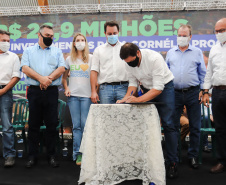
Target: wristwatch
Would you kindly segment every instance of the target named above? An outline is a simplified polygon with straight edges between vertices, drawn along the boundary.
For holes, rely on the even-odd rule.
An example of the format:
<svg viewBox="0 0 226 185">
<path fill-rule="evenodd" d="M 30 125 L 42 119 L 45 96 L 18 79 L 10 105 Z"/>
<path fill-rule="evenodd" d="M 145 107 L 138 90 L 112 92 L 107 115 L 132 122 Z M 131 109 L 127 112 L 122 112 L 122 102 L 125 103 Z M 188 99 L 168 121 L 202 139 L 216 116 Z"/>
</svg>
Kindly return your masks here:
<svg viewBox="0 0 226 185">
<path fill-rule="evenodd" d="M 208 91 L 204 91 L 203 94 L 203 95 L 208 94 L 210 93 Z"/>
</svg>

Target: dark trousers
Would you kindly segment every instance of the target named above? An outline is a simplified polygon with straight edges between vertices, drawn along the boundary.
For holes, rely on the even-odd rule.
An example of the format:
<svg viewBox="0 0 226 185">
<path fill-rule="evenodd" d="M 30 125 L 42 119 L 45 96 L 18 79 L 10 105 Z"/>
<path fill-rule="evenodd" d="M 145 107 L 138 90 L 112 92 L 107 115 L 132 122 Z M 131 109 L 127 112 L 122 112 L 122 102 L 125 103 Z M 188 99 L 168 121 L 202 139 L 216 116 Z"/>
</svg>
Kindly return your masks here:
<svg viewBox="0 0 226 185">
<path fill-rule="evenodd" d="M 212 109 L 215 126 L 216 132 L 216 141 L 217 153 L 217 157 L 218 161 L 224 165 L 226 165 L 226 90 L 214 89 L 213 88 L 212 99 Z"/>
<path fill-rule="evenodd" d="M 156 104 L 156 107 L 160 116 L 162 125 L 164 129 L 165 140 L 166 158 L 166 164 L 169 164 L 173 162 L 178 162 L 177 150 L 178 142 L 178 133 L 175 127 L 174 116 L 175 106 L 175 102 L 174 85 L 173 81 L 171 81 L 165 85 L 164 89 L 161 94 L 152 100 L 150 101 L 153 102 L 160 102 L 163 104 Z M 148 89 L 141 88 L 144 92 L 144 93 L 148 92 Z"/>
<path fill-rule="evenodd" d="M 186 92 L 175 91 L 175 121 L 177 125 L 177 129 L 179 132 L 180 124 L 180 118 L 183 111 L 184 105 L 185 105 L 187 109 L 187 113 L 189 121 L 189 125 L 190 133 L 189 138 L 190 136 L 190 144 L 188 150 L 188 158 L 193 158 L 198 156 L 199 148 L 200 135 L 201 121 L 201 106 L 199 103 L 199 86 L 196 87 Z"/>
<path fill-rule="evenodd" d="M 37 86 L 30 86 L 28 90 L 28 94 L 27 95 L 29 103 L 29 122 L 28 120 L 29 128 L 28 132 L 29 150 L 29 156 L 31 157 L 35 157 L 36 159 L 39 150 L 38 149 L 40 140 L 39 136 L 40 132 L 40 126 L 43 125 L 43 120 L 46 126 L 46 139 L 47 153 L 48 157 L 56 155 L 55 154 L 55 147 L 56 133 L 57 135 L 56 129 L 58 122 L 58 90 L 57 86 L 51 86 L 46 89 L 48 90 L 42 90 Z"/>
</svg>

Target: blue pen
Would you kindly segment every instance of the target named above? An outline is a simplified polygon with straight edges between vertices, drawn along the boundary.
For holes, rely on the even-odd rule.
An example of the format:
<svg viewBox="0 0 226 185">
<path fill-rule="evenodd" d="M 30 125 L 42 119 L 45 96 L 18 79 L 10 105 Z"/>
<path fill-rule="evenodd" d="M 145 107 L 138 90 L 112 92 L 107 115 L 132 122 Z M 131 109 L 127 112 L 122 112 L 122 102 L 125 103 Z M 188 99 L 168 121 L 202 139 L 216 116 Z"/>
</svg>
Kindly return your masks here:
<svg viewBox="0 0 226 185">
<path fill-rule="evenodd" d="M 133 90 L 130 95 L 131 97 L 133 94 Z"/>
</svg>

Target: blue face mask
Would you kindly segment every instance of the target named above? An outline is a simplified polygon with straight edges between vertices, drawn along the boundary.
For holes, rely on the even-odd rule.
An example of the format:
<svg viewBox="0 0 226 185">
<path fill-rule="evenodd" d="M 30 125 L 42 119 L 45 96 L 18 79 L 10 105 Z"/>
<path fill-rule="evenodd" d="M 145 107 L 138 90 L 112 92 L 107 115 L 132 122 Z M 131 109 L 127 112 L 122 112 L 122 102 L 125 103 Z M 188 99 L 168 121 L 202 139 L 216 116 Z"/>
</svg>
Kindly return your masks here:
<svg viewBox="0 0 226 185">
<path fill-rule="evenodd" d="M 109 35 L 107 36 L 108 40 L 108 43 L 112 45 L 116 44 L 118 40 L 118 35 Z"/>
</svg>

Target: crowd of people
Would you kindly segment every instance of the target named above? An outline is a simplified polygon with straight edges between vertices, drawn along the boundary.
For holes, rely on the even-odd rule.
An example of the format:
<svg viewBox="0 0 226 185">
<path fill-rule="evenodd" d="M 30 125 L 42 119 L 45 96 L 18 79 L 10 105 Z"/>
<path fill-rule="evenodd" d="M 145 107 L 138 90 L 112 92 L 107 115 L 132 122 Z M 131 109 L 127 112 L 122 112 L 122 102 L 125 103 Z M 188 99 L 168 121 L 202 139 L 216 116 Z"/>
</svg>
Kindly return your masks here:
<svg viewBox="0 0 226 185">
<path fill-rule="evenodd" d="M 185 106 L 187 110 L 187 118 L 189 122 L 190 142 L 188 149 L 188 157 L 190 166 L 194 169 L 198 169 L 198 158 L 201 122 L 201 103 L 209 107 L 209 89 L 213 88 L 212 95 L 212 110 L 216 131 L 218 164 L 211 169 L 210 173 L 222 173 L 226 168 L 226 116 L 225 111 L 226 99 L 226 17 L 216 22 L 215 31 L 218 42 L 210 51 L 208 66 L 206 70 L 202 51 L 198 48 L 191 45 L 192 29 L 190 25 L 180 25 L 177 34 L 177 46 L 168 51 L 165 60 L 159 53 L 149 49 L 141 49 L 133 43 L 122 44 L 119 40 L 119 24 L 114 21 L 106 22 L 104 26 L 104 32 L 106 36 L 106 43 L 97 47 L 91 56 L 86 37 L 80 33 L 74 35 L 70 53 L 65 62 L 61 49 L 51 46 L 54 34 L 52 26 L 46 25 L 41 26 L 38 35 L 38 43 L 25 49 L 20 63 L 17 55 L 9 51 L 10 45 L 10 33 L 0 29 L 0 109 L 3 128 L 3 156 L 5 160 L 4 167 L 12 167 L 15 163 L 14 134 L 12 124 L 12 108 L 13 102 L 12 89 L 19 80 L 21 71 L 27 75 L 25 82 L 29 88 L 27 94 L 29 105 L 28 135 L 29 147 L 29 153 L 26 167 L 31 168 L 38 162 L 39 135 L 40 125 L 44 121 L 46 125 L 46 132 L 47 158 L 51 167 L 58 167 L 59 163 L 56 157 L 55 143 L 57 120 L 57 114 L 58 86 L 62 83 L 67 97 L 73 126 L 73 160 L 80 166 L 82 162 L 82 154 L 79 150 L 86 121 L 91 103 L 111 104 L 115 103 L 152 102 L 162 102 L 156 105 L 164 131 L 166 156 L 165 155 L 166 174 L 167 178 L 174 178 L 178 176 L 178 143 L 180 128 L 180 118 Z M 140 95 L 136 96 L 138 89 L 142 89 Z"/>
</svg>

